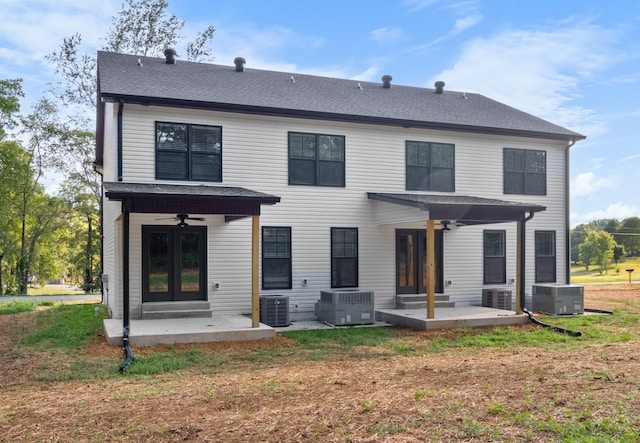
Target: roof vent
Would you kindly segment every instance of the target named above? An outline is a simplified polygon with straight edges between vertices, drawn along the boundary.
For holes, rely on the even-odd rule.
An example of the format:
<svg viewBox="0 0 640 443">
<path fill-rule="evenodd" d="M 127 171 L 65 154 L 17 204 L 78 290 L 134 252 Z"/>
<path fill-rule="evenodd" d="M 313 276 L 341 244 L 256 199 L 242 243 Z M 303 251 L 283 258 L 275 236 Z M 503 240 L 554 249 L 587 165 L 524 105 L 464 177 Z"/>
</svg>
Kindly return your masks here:
<svg viewBox="0 0 640 443">
<path fill-rule="evenodd" d="M 165 58 L 165 62 L 168 64 L 176 64 L 176 59 L 174 58 L 178 56 L 174 48 L 166 48 L 164 52 Z"/>
<path fill-rule="evenodd" d="M 244 66 L 246 63 L 246 62 L 245 58 L 241 57 L 236 57 L 234 60 L 235 67 L 235 71 L 238 72 L 244 72 Z"/>
<path fill-rule="evenodd" d="M 435 84 L 435 93 L 439 94 L 443 94 L 445 83 L 444 81 L 436 81 Z"/>
<path fill-rule="evenodd" d="M 392 76 L 388 75 L 383 75 L 382 78 L 382 83 L 383 81 L 382 87 L 387 89 L 391 87 Z"/>
</svg>

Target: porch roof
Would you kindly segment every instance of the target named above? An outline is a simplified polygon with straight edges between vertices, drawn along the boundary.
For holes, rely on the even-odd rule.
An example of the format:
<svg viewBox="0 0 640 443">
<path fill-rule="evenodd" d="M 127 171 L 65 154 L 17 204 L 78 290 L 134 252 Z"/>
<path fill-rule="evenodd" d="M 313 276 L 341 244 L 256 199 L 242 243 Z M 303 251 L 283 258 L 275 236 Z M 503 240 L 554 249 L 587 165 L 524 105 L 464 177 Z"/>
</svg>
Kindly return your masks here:
<svg viewBox="0 0 640 443">
<path fill-rule="evenodd" d="M 111 200 L 122 201 L 128 201 L 130 206 L 129 211 L 136 213 L 160 213 L 223 214 L 227 216 L 237 216 L 260 215 L 260 205 L 271 205 L 280 202 L 280 197 L 239 187 L 212 186 L 206 185 L 186 185 L 147 183 L 105 182 L 103 185 L 106 197 Z"/>
<path fill-rule="evenodd" d="M 368 199 L 417 208 L 429 212 L 429 219 L 440 220 L 454 220 L 459 223 L 466 224 L 472 224 L 495 223 L 513 221 L 521 221 L 529 214 L 546 210 L 545 206 L 535 204 L 459 195 L 395 193 L 383 193 L 367 192 Z"/>
</svg>

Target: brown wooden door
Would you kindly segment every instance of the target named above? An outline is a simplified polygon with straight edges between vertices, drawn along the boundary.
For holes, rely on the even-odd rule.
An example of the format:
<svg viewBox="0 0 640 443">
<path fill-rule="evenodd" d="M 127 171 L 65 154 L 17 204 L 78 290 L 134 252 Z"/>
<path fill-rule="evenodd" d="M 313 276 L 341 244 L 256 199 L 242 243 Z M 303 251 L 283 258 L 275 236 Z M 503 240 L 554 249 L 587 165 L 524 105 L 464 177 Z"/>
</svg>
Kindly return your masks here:
<svg viewBox="0 0 640 443">
<path fill-rule="evenodd" d="M 415 230 L 398 229 L 396 232 L 396 291 L 400 294 L 417 294 L 426 293 L 427 281 L 426 250 L 426 230 Z M 443 257 L 443 231 L 438 229 L 435 233 L 435 292 L 443 293 L 443 276 L 442 267 Z"/>
</svg>

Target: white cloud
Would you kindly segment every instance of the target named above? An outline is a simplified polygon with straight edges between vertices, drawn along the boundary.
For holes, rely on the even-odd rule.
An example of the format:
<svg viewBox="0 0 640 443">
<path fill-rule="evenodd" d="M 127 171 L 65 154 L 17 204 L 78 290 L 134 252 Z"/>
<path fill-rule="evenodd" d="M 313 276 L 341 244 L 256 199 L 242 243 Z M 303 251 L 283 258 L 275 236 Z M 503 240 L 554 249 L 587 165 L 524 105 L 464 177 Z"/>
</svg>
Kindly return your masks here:
<svg viewBox="0 0 640 443">
<path fill-rule="evenodd" d="M 401 28 L 395 27 L 382 27 L 371 31 L 370 36 L 371 40 L 381 44 L 385 45 L 397 42 L 405 38 L 406 36 L 404 32 Z"/>
<path fill-rule="evenodd" d="M 594 74 L 612 65 L 616 58 L 608 46 L 612 38 L 612 32 L 585 21 L 547 29 L 510 30 L 485 38 L 476 38 L 468 42 L 452 67 L 441 72 L 425 83 L 431 85 L 436 80 L 444 80 L 452 90 L 478 92 L 561 125 L 592 136 L 606 132 L 606 127 L 594 110 L 570 104 L 579 97 L 582 84 L 592 81 Z"/>
<path fill-rule="evenodd" d="M 572 197 L 585 197 L 590 196 L 604 189 L 613 187 L 614 181 L 608 178 L 596 176 L 593 172 L 587 172 L 585 173 L 578 174 L 571 184 L 571 193 Z"/>
<path fill-rule="evenodd" d="M 571 224 L 570 222 L 572 228 L 579 224 L 586 223 L 594 220 L 607 219 L 613 219 L 622 220 L 629 217 L 636 217 L 640 215 L 640 210 L 638 207 L 619 202 L 610 204 L 605 210 L 596 210 L 584 214 L 574 213 L 570 214 Z"/>
<path fill-rule="evenodd" d="M 440 0 L 405 0 L 404 3 L 409 9 L 410 12 L 415 12 L 419 10 L 423 9 L 434 4 L 438 2 Z"/>
</svg>

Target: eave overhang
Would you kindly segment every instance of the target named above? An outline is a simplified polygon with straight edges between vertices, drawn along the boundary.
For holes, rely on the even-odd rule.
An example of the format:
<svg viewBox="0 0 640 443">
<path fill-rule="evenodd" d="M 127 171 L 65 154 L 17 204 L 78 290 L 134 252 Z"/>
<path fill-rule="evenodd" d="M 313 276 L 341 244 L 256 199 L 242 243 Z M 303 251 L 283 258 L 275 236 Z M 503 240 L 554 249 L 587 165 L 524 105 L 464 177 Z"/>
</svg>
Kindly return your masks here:
<svg viewBox="0 0 640 443">
<path fill-rule="evenodd" d="M 517 202 L 458 195 L 440 195 L 403 193 L 405 194 L 379 193 L 368 192 L 367 195 L 369 199 L 404 206 L 416 208 L 422 211 L 428 211 L 428 218 L 434 220 L 453 220 L 461 224 L 476 224 L 510 222 L 524 220 L 528 215 L 546 210 L 546 207 L 535 204 Z"/>
<path fill-rule="evenodd" d="M 129 211 L 135 213 L 156 213 L 221 214 L 233 219 L 253 215 L 260 215 L 261 205 L 272 205 L 280 202 L 280 197 L 251 190 L 245 188 L 201 185 L 185 185 L 142 183 L 107 182 L 103 184 L 105 191 L 105 196 L 110 200 L 127 202 L 129 206 Z"/>
</svg>

